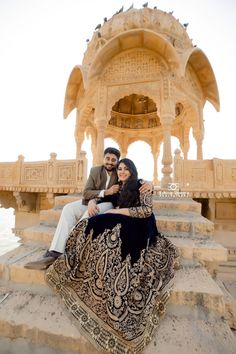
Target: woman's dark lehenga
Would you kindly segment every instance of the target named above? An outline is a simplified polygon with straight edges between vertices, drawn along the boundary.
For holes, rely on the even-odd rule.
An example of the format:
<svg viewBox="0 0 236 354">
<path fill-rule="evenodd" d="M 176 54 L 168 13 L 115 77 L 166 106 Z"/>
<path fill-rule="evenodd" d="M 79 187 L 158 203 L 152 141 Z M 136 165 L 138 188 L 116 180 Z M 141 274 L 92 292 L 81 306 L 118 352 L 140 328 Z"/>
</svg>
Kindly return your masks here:
<svg viewBox="0 0 236 354">
<path fill-rule="evenodd" d="M 80 327 L 91 342 L 97 346 L 99 350 L 105 350 L 111 353 L 139 353 L 149 343 L 159 322 L 160 317 L 165 311 L 165 303 L 168 301 L 170 282 L 173 277 L 173 264 L 177 254 L 175 246 L 166 238 L 157 232 L 155 219 L 153 213 L 148 217 L 141 216 L 139 208 L 130 208 L 131 217 L 118 214 L 104 214 L 80 221 L 71 232 L 66 245 L 65 254 L 55 261 L 53 265 L 46 271 L 46 279 L 48 283 L 62 298 L 69 311 L 77 318 Z M 138 217 L 134 217 L 136 212 Z"/>
</svg>

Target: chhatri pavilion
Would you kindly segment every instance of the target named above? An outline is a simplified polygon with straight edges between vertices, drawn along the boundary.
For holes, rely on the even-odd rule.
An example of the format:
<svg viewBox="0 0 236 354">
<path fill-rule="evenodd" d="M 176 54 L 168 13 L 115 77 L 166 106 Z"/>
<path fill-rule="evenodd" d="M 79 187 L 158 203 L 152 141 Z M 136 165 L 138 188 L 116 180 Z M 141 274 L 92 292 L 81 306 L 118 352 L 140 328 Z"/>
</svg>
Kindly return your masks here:
<svg viewBox="0 0 236 354">
<path fill-rule="evenodd" d="M 218 112 L 220 107 L 218 90 L 215 76 L 210 63 L 204 52 L 193 44 L 186 31 L 186 26 L 182 25 L 171 13 L 167 13 L 157 9 L 145 8 L 141 10 L 134 9 L 115 15 L 95 31 L 84 55 L 82 65 L 75 66 L 71 73 L 66 90 L 64 109 L 65 119 L 74 108 L 77 113 L 75 135 L 77 150 L 77 156 L 79 156 L 85 133 L 91 138 L 92 144 L 93 164 L 99 164 L 103 161 L 104 139 L 109 137 L 116 141 L 120 149 L 122 157 L 126 156 L 129 145 L 136 141 L 141 140 L 149 144 L 153 156 L 154 166 L 154 184 L 158 181 L 157 164 L 159 157 L 162 162 L 162 186 L 166 186 L 171 180 L 172 167 L 173 159 L 171 155 L 171 136 L 175 136 L 178 140 L 185 159 L 187 159 L 190 145 L 189 136 L 191 127 L 197 146 L 197 160 L 203 160 L 202 145 L 204 134 L 204 126 L 203 111 L 206 101 L 210 101 Z M 159 156 L 160 146 L 163 142 L 163 155 Z"/>
</svg>

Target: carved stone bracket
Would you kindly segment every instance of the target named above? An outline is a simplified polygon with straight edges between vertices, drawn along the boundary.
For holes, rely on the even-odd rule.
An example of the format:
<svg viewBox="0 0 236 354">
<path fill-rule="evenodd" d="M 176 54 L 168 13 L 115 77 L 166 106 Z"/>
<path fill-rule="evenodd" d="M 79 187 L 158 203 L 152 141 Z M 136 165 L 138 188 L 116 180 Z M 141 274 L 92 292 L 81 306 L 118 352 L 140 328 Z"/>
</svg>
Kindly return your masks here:
<svg viewBox="0 0 236 354">
<path fill-rule="evenodd" d="M 36 209 L 36 195 L 32 193 L 16 192 L 17 191 L 13 192 L 13 196 L 15 197 L 18 211 L 26 212 L 30 212 Z"/>
<path fill-rule="evenodd" d="M 54 193 L 47 193 L 46 195 L 47 201 L 48 199 L 49 204 L 53 206 L 54 204 L 55 199 L 54 198 Z"/>
</svg>

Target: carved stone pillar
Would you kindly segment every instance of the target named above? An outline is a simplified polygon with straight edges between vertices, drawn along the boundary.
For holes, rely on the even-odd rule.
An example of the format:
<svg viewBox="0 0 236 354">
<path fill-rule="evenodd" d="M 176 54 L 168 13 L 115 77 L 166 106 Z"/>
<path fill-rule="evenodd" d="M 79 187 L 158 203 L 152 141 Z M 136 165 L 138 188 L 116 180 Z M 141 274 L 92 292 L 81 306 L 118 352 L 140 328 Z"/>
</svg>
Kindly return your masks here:
<svg viewBox="0 0 236 354">
<path fill-rule="evenodd" d="M 56 175 L 56 162 L 57 154 L 52 152 L 51 154 L 50 152 L 50 158 L 48 162 L 48 166 L 47 183 L 50 185 L 55 185 L 56 183 L 56 179 L 55 181 Z"/>
<path fill-rule="evenodd" d="M 197 147 L 197 160 L 202 160 L 203 158 L 203 154 L 202 145 L 204 137 L 204 127 L 203 112 L 201 107 L 198 107 L 198 121 L 194 127 L 193 125 L 193 135 L 195 139 Z"/>
<path fill-rule="evenodd" d="M 163 166 L 162 170 L 163 176 L 161 182 L 161 186 L 163 187 L 167 187 L 170 182 L 171 184 L 172 179 L 171 177 L 172 169 L 171 165 L 172 165 L 171 145 L 171 125 L 169 122 L 163 124 L 163 155 L 162 162 Z"/>
<path fill-rule="evenodd" d="M 166 188 L 172 180 L 171 176 L 172 170 L 171 138 L 171 130 L 172 124 L 175 118 L 175 102 L 173 96 L 173 92 L 172 77 L 167 75 L 163 77 L 163 94 L 161 102 L 161 116 L 160 118 L 162 126 L 163 136 L 163 153 L 162 162 L 163 166 L 162 170 L 163 176 L 161 182 L 161 187 Z"/>
<path fill-rule="evenodd" d="M 121 148 L 120 151 L 121 155 L 121 159 L 125 158 L 127 155 L 127 148 L 125 149 L 126 148 Z"/>
<path fill-rule="evenodd" d="M 183 131 L 183 135 L 182 133 L 179 139 L 181 149 L 183 153 L 184 159 L 188 160 L 188 154 L 190 146 L 189 136 L 190 126 L 186 125 L 188 124 L 186 122 L 183 128 L 182 127 Z"/>
<path fill-rule="evenodd" d="M 105 129 L 107 124 L 105 119 L 99 119 L 101 120 L 96 120 L 97 134 L 97 138 L 96 157 L 96 164 L 101 164 L 103 163 L 104 145 L 105 133 Z"/>
<path fill-rule="evenodd" d="M 82 110 L 77 110 L 76 117 L 76 124 L 74 134 L 75 139 L 76 143 L 76 159 L 79 159 L 80 157 L 81 148 L 84 141 L 85 129 L 86 128 L 83 117 L 84 117 L 85 111 L 85 110 L 80 109 Z"/>
<path fill-rule="evenodd" d="M 22 166 L 24 162 L 24 156 L 19 154 L 18 159 L 16 163 L 16 170 L 15 179 L 15 183 L 19 185 L 21 184 L 22 172 Z"/>
<path fill-rule="evenodd" d="M 196 142 L 197 148 L 197 157 L 196 155 L 197 160 L 202 160 L 203 158 L 202 144 L 203 142 L 203 132 L 202 132 L 198 130 L 193 129 L 193 135 Z"/>
<path fill-rule="evenodd" d="M 196 140 L 197 148 L 197 160 L 202 160 L 203 158 L 203 154 L 202 145 L 203 139 L 200 137 L 199 136 Z"/>
<path fill-rule="evenodd" d="M 183 159 L 181 156 L 181 151 L 178 149 L 176 149 L 174 153 L 174 166 L 173 181 L 178 184 L 180 188 L 183 186 Z"/>
<path fill-rule="evenodd" d="M 96 154 L 97 148 L 97 137 L 95 133 L 91 135 L 91 148 L 93 159 L 92 165 L 94 166 L 98 164 L 97 161 L 97 152 Z"/>
<path fill-rule="evenodd" d="M 77 132 L 76 137 L 75 135 L 76 145 L 76 159 L 79 159 L 80 158 L 81 148 L 82 145 L 84 141 L 84 131 L 82 132 Z"/>
<path fill-rule="evenodd" d="M 120 140 L 120 148 L 121 158 L 125 158 L 127 156 L 128 150 L 128 142 L 127 135 L 123 133 L 122 132 L 122 136 Z"/>
<path fill-rule="evenodd" d="M 158 145 L 155 143 L 154 145 L 153 143 L 152 150 L 153 160 L 154 164 L 153 171 L 153 183 L 154 185 L 158 185 L 159 184 L 158 177 L 158 159 L 160 151 L 160 145 Z"/>
<path fill-rule="evenodd" d="M 183 152 L 184 158 L 185 159 L 187 160 L 188 158 L 188 153 L 190 146 L 189 140 L 188 139 L 184 139 L 184 142 L 180 144 L 182 152 Z"/>
</svg>

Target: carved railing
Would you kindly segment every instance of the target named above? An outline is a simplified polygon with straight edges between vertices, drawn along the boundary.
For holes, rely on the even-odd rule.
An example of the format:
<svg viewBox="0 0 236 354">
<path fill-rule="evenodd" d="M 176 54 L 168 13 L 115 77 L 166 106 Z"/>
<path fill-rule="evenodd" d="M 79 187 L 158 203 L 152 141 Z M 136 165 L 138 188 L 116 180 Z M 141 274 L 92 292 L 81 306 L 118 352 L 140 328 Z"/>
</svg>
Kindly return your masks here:
<svg viewBox="0 0 236 354">
<path fill-rule="evenodd" d="M 87 178 L 87 161 L 85 152 L 81 152 L 80 157 L 75 160 L 56 160 L 57 155 L 54 153 L 50 153 L 50 159 L 46 161 L 26 162 L 21 154 L 16 162 L 0 162 L 0 190 L 5 191 L 30 192 L 62 193 L 78 193 L 82 191 Z"/>
<path fill-rule="evenodd" d="M 180 150 L 175 150 L 174 167 L 174 182 L 177 184 L 181 191 L 187 191 L 192 192 L 190 196 L 199 197 L 234 198 L 236 198 L 236 160 L 227 160 L 215 158 L 208 160 L 185 160 L 180 155 Z"/>
</svg>

